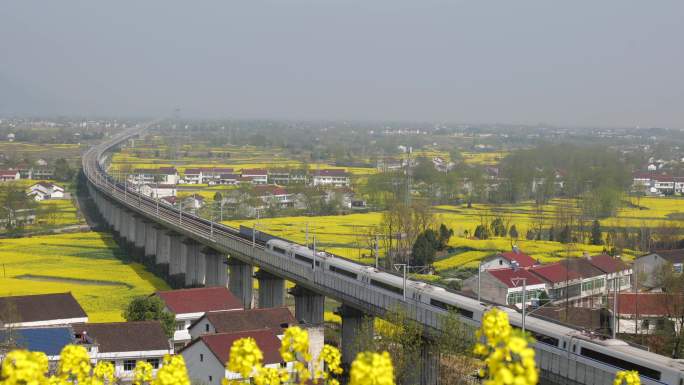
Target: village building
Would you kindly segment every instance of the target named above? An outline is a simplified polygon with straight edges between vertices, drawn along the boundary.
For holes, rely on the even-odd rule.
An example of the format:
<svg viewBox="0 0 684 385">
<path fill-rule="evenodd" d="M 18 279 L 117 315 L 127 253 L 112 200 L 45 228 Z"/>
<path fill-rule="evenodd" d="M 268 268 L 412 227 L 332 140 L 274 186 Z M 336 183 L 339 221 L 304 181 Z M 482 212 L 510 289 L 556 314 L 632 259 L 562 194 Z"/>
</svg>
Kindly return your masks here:
<svg viewBox="0 0 684 385">
<path fill-rule="evenodd" d="M 660 289 L 661 284 L 659 275 L 662 269 L 671 267 L 674 272 L 680 273 L 684 271 L 684 249 L 676 249 L 672 250 L 660 250 L 651 252 L 636 259 L 634 263 L 634 270 L 640 287 L 645 287 L 653 290 Z"/>
<path fill-rule="evenodd" d="M 64 188 L 56 184 L 48 182 L 38 182 L 28 188 L 27 195 L 36 201 L 40 201 L 54 199 L 65 199 L 65 192 Z"/>
<path fill-rule="evenodd" d="M 53 294 L 47 294 L 18 296 L 0 297 L 0 313 L 6 319 L 2 321 L 4 327 L 24 328 L 52 326 L 59 326 L 87 322 L 88 316 L 76 300 L 71 293 L 57 293 Z"/>
<path fill-rule="evenodd" d="M 633 293 L 619 293 L 617 305 L 618 323 L 617 331 L 620 333 L 628 333 L 633 334 L 637 333 L 652 334 L 660 330 L 664 330 L 666 321 L 674 322 L 679 316 L 684 305 L 682 297 L 665 293 Z M 611 296 L 607 306 L 612 312 L 613 306 L 613 297 Z M 680 326 L 675 323 L 677 329 Z"/>
<path fill-rule="evenodd" d="M 243 178 L 249 178 L 253 184 L 259 185 L 268 184 L 268 171 L 265 169 L 244 169 L 240 171 Z"/>
<path fill-rule="evenodd" d="M 480 266 L 482 270 L 500 269 L 503 268 L 505 269 L 514 267 L 525 268 L 531 267 L 539 263 L 530 256 L 524 253 L 515 246 L 514 246 L 512 251 L 502 253 L 498 253 L 483 259 Z"/>
<path fill-rule="evenodd" d="M 346 170 L 340 169 L 322 169 L 320 170 L 314 170 L 312 174 L 312 178 L 311 182 L 313 186 L 325 186 L 346 187 L 350 185 L 350 179 L 349 175 Z"/>
<path fill-rule="evenodd" d="M 174 347 L 177 351 L 192 340 L 189 331 L 190 325 L 195 321 L 202 317 L 206 312 L 222 310 L 227 311 L 243 310 L 243 305 L 226 287 L 206 287 L 204 288 L 196 288 L 167 291 L 160 291 L 155 293 L 165 304 L 166 310 L 175 314 L 176 326 L 173 338 Z"/>
<path fill-rule="evenodd" d="M 21 179 L 21 175 L 19 171 L 17 170 L 0 170 L 0 182 L 4 182 L 11 181 L 19 180 Z"/>
<path fill-rule="evenodd" d="M 161 367 L 163 357 L 168 354 L 173 354 L 173 350 L 161 324 L 159 321 L 136 321 L 132 322 L 90 323 L 72 325 L 76 343 L 86 348 L 92 360 L 96 363 L 100 361 L 107 361 L 113 363 L 115 370 L 115 376 L 122 381 L 129 382 L 134 379 L 134 371 L 137 361 L 145 361 L 151 364 L 154 372 Z"/>
<path fill-rule="evenodd" d="M 525 302 L 528 306 L 536 303 L 542 292 L 546 292 L 546 283 L 539 277 L 524 269 L 501 268 L 497 269 L 482 270 L 479 274 L 464 280 L 462 286 L 464 291 L 470 291 L 477 294 L 480 289 L 482 299 L 504 305 L 522 307 L 523 301 L 523 280 L 524 280 L 526 292 L 525 297 Z"/>
<path fill-rule="evenodd" d="M 155 199 L 158 198 L 162 198 L 166 197 L 175 196 L 177 192 L 176 184 L 146 184 L 140 187 L 140 192 L 144 195 Z"/>
<path fill-rule="evenodd" d="M 228 370 L 225 365 L 230 359 L 230 348 L 235 341 L 242 338 L 253 338 L 263 355 L 263 367 L 276 369 L 286 368 L 288 372 L 294 372 L 294 364 L 283 362 L 279 349 L 282 342 L 277 336 L 275 331 L 268 329 L 231 333 L 211 334 L 203 335 L 194 340 L 178 353 L 183 356 L 191 383 L 200 383 L 208 385 L 220 385 L 224 379 L 249 382 L 238 373 Z"/>
</svg>

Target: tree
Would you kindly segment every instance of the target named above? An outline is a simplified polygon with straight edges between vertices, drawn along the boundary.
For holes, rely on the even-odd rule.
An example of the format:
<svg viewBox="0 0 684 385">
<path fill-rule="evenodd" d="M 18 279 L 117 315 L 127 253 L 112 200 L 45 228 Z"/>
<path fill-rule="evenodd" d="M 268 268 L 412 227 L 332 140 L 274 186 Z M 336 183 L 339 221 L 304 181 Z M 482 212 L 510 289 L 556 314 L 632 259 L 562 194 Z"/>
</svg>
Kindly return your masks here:
<svg viewBox="0 0 684 385">
<path fill-rule="evenodd" d="M 570 243 L 572 240 L 572 236 L 571 231 L 569 225 L 564 225 L 558 235 L 558 241 L 561 243 Z"/>
<path fill-rule="evenodd" d="M 474 232 L 474 236 L 478 239 L 482 240 L 490 238 L 489 237 L 489 230 L 485 225 L 479 224 L 476 228 Z"/>
<path fill-rule="evenodd" d="M 448 229 L 446 225 L 442 223 L 440 226 L 439 231 L 439 246 L 438 250 L 443 250 L 447 247 L 449 240 L 453 234 L 454 234 L 453 229 Z"/>
<path fill-rule="evenodd" d="M 220 191 L 218 191 L 214 194 L 213 199 L 216 202 L 220 202 L 222 199 L 222 195 Z"/>
<path fill-rule="evenodd" d="M 502 218 L 498 217 L 491 222 L 490 228 L 491 228 L 494 235 L 498 237 L 502 237 L 506 235 L 506 229 L 504 224 Z"/>
<path fill-rule="evenodd" d="M 552 225 L 549 229 L 548 234 L 548 240 L 550 241 L 554 241 L 555 239 L 555 230 L 553 226 Z"/>
<path fill-rule="evenodd" d="M 668 354 L 673 358 L 681 358 L 684 354 L 684 275 L 680 273 L 675 272 L 672 263 L 666 263 L 654 272 L 656 285 L 662 288 L 665 298 L 661 300 L 661 304 L 667 309 L 667 314 L 664 315 L 664 328 L 660 331 L 661 335 L 665 340 L 665 345 L 669 351 L 663 353 Z"/>
<path fill-rule="evenodd" d="M 175 330 L 175 315 L 165 310 L 165 306 L 162 300 L 156 296 L 138 296 L 131 301 L 123 313 L 123 317 L 128 321 L 133 321 L 156 320 L 160 321 L 169 339 L 173 334 Z"/>
<path fill-rule="evenodd" d="M 526 234 L 526 239 L 529 240 L 533 240 L 538 237 L 534 230 L 530 229 L 529 228 Z"/>
<path fill-rule="evenodd" d="M 603 244 L 602 233 L 600 223 L 598 220 L 594 220 L 592 224 L 591 231 L 591 244 L 594 245 L 601 245 Z"/>
<path fill-rule="evenodd" d="M 412 250 L 412 257 L 411 261 L 413 265 L 420 266 L 426 266 L 430 265 L 434 262 L 436 251 L 439 246 L 439 241 L 433 229 L 429 229 L 419 235 L 414 243 Z"/>
<path fill-rule="evenodd" d="M 75 173 L 68 163 L 65 158 L 60 158 L 55 161 L 54 168 L 54 178 L 59 181 L 71 181 Z"/>
<path fill-rule="evenodd" d="M 519 235 L 518 231 L 515 225 L 514 226 L 513 224 L 509 230 L 509 236 L 513 239 L 518 239 Z"/>
</svg>

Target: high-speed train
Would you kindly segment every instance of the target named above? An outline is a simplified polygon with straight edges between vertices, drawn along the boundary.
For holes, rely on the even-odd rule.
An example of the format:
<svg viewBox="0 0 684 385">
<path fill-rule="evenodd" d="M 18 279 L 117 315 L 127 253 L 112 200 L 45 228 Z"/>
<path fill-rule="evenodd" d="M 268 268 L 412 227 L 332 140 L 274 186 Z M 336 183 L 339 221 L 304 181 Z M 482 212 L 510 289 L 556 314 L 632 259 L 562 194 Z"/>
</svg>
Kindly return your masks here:
<svg viewBox="0 0 684 385">
<path fill-rule="evenodd" d="M 526 329 L 537 341 L 537 350 L 549 352 L 548 357 L 568 356 L 569 361 L 589 363 L 593 366 L 605 366 L 606 371 L 617 370 L 635 370 L 639 372 L 644 384 L 661 384 L 684 385 L 684 362 L 659 355 L 631 346 L 623 341 L 611 339 L 603 339 L 560 324 L 532 317 L 526 317 Z M 437 286 L 411 280 L 407 280 L 404 294 L 404 278 L 367 266 L 358 264 L 322 251 L 315 252 L 304 246 L 279 239 L 266 240 L 266 249 L 272 254 L 291 259 L 295 263 L 305 264 L 313 269 L 322 269 L 345 279 L 360 281 L 372 288 L 376 288 L 401 298 L 405 297 L 440 309 L 457 311 L 465 322 L 474 325 L 479 325 L 484 312 L 492 306 L 483 304 L 472 298 L 454 293 Z M 512 308 L 502 307 L 508 314 L 513 327 L 521 327 L 522 316 Z M 538 355 L 538 359 L 546 359 L 543 353 Z"/>
</svg>

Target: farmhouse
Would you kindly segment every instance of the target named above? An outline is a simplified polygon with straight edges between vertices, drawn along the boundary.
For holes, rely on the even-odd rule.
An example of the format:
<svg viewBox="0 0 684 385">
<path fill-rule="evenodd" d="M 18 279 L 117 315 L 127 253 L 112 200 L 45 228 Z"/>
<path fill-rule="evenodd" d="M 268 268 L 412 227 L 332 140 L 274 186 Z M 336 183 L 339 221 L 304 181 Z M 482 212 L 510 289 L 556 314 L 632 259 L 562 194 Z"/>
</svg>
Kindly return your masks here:
<svg viewBox="0 0 684 385">
<path fill-rule="evenodd" d="M 655 251 L 637 258 L 634 263 L 634 270 L 639 276 L 639 285 L 652 289 L 656 289 L 659 285 L 658 272 L 667 266 L 671 266 L 674 271 L 680 273 L 684 270 L 684 249 L 677 249 L 673 250 L 663 250 Z"/>
<path fill-rule="evenodd" d="M 162 364 L 162 358 L 167 354 L 174 354 L 160 321 L 137 321 L 135 322 L 91 323 L 73 325 L 74 335 L 78 344 L 83 346 L 88 350 L 92 360 L 96 361 L 108 361 L 113 363 L 115 367 L 115 376 L 124 381 L 131 381 L 134 377 L 134 369 L 137 361 L 147 361 L 152 365 L 154 373 Z"/>
<path fill-rule="evenodd" d="M 478 286 L 478 275 L 471 277 L 463 281 L 463 289 L 477 293 L 479 287 L 481 290 L 481 298 L 490 301 L 501 304 L 505 304 L 518 307 L 522 307 L 523 298 L 522 300 L 523 278 L 525 281 L 526 290 L 525 303 L 530 306 L 542 293 L 546 291 L 546 284 L 541 278 L 525 269 L 502 268 L 498 269 L 483 270 L 480 274 L 480 282 Z"/>
<path fill-rule="evenodd" d="M 252 183 L 259 185 L 268 183 L 268 174 L 267 170 L 263 169 L 243 169 L 241 172 L 241 176 L 244 178 L 250 178 Z"/>
<path fill-rule="evenodd" d="M 263 354 L 263 365 L 267 368 L 278 368 L 285 367 L 291 373 L 294 369 L 293 363 L 284 363 L 279 350 L 281 342 L 273 330 L 264 329 L 243 332 L 214 334 L 204 335 L 194 340 L 179 352 L 185 360 L 188 373 L 192 383 L 201 383 L 209 385 L 220 385 L 224 379 L 233 380 L 244 380 L 239 373 L 232 372 L 225 368 L 225 364 L 230 358 L 230 348 L 235 341 L 241 338 L 253 338 Z"/>
<path fill-rule="evenodd" d="M 619 324 L 618 331 L 622 333 L 639 333 L 650 334 L 665 328 L 665 320 L 675 321 L 675 317 L 671 316 L 677 314 L 684 304 L 683 298 L 677 295 L 664 293 L 619 293 L 617 306 L 619 318 L 618 323 Z M 611 310 L 613 307 L 613 298 L 611 297 L 608 304 Z"/>
<path fill-rule="evenodd" d="M 175 196 L 177 192 L 175 184 L 144 184 L 140 189 L 141 193 L 152 198 L 159 198 L 170 197 Z"/>
<path fill-rule="evenodd" d="M 0 170 L 0 182 L 4 182 L 17 180 L 21 179 L 21 175 L 19 171 L 17 170 Z"/>
<path fill-rule="evenodd" d="M 202 335 L 220 333 L 230 333 L 261 329 L 270 329 L 275 331 L 277 335 L 282 336 L 286 327 L 298 325 L 297 321 L 287 307 L 282 307 L 278 308 L 262 308 L 243 310 L 213 311 L 208 312 L 192 323 L 189 328 L 189 332 L 192 339 L 197 338 Z"/>
<path fill-rule="evenodd" d="M 505 269 L 514 267 L 514 264 L 521 268 L 527 268 L 538 264 L 538 262 L 528 255 L 519 250 L 517 246 L 514 246 L 512 251 L 508 252 L 494 254 L 482 260 L 481 267 L 484 270 L 499 269 L 503 268 Z"/>
<path fill-rule="evenodd" d="M 40 201 L 51 199 L 63 199 L 65 196 L 65 192 L 64 188 L 60 186 L 53 183 L 45 182 L 39 182 L 29 187 L 27 195 L 31 197 L 35 200 Z"/>
<path fill-rule="evenodd" d="M 172 184 L 174 185 L 178 183 L 178 171 L 173 167 L 163 167 L 156 169 L 136 169 L 133 174 L 129 175 L 129 181 L 133 184 L 151 184 L 156 182 L 163 184 Z"/>
<path fill-rule="evenodd" d="M 153 294 L 162 299 L 168 311 L 175 314 L 176 322 L 176 329 L 173 338 L 174 346 L 177 350 L 181 348 L 189 342 L 191 338 L 189 328 L 192 323 L 202 317 L 206 312 L 222 310 L 228 311 L 244 309 L 242 304 L 226 287 L 207 287 L 205 288 L 197 288 L 168 291 L 160 291 Z"/>
<path fill-rule="evenodd" d="M 8 321 L 3 321 L 4 327 L 27 328 L 33 327 L 56 326 L 87 322 L 88 317 L 71 293 L 57 293 L 49 294 L 18 296 L 0 297 L 0 314 L 7 314 Z"/>
<path fill-rule="evenodd" d="M 338 169 L 323 169 L 319 170 L 314 170 L 312 177 L 312 186 L 325 186 L 346 187 L 350 185 L 350 179 L 348 174 L 346 170 Z"/>
</svg>

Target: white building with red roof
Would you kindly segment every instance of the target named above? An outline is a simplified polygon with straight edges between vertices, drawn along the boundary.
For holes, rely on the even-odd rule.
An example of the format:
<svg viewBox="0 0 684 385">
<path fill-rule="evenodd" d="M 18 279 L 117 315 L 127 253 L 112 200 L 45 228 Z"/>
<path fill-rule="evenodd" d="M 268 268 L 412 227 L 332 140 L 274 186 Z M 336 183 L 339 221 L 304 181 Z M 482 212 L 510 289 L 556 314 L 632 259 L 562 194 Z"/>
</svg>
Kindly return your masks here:
<svg viewBox="0 0 684 385">
<path fill-rule="evenodd" d="M 494 254 L 482 260 L 481 267 L 482 270 L 500 269 L 506 269 L 513 268 L 514 266 L 521 268 L 529 268 L 539 263 L 536 260 L 523 252 L 518 247 L 514 246 L 512 251 Z"/>
<path fill-rule="evenodd" d="M 342 169 L 321 169 L 319 170 L 314 170 L 312 174 L 312 179 L 311 179 L 313 186 L 325 186 L 346 187 L 350 185 L 350 179 L 349 175 L 346 170 Z"/>
<path fill-rule="evenodd" d="M 226 364 L 230 359 L 230 350 L 234 342 L 242 338 L 253 338 L 263 354 L 263 365 L 268 368 L 286 368 L 289 372 L 293 372 L 294 364 L 284 362 L 279 351 L 281 345 L 281 341 L 274 330 L 268 329 L 241 332 L 213 334 L 204 335 L 194 340 L 179 352 L 184 358 L 189 377 L 192 383 L 211 385 L 220 385 L 223 379 L 234 380 L 244 380 L 239 373 L 232 372 L 226 369 Z"/>
<path fill-rule="evenodd" d="M 261 185 L 268 183 L 268 171 L 265 169 L 242 169 L 241 172 L 241 176 L 244 180 L 244 178 L 249 178 L 253 184 Z"/>
<path fill-rule="evenodd" d="M 479 277 L 476 275 L 463 281 L 463 289 L 476 293 L 481 289 L 481 298 L 484 300 L 517 307 L 522 307 L 523 299 L 523 281 L 525 288 L 525 301 L 527 305 L 531 305 L 542 293 L 546 291 L 546 283 L 537 276 L 524 269 L 503 268 L 499 269 L 482 270 Z M 480 281 L 478 285 L 478 278 Z"/>
<path fill-rule="evenodd" d="M 19 171 L 17 170 L 0 170 L 0 182 L 3 182 L 17 180 L 21 179 L 21 175 Z"/>
<path fill-rule="evenodd" d="M 669 293 L 620 293 L 618 296 L 617 311 L 618 315 L 618 333 L 639 333 L 650 334 L 660 330 L 664 329 L 666 320 L 675 321 L 676 316 L 681 310 L 684 305 L 684 298 L 679 294 Z M 613 297 L 609 297 L 608 308 L 613 310 Z M 679 328 L 676 322 L 674 327 Z"/>
<path fill-rule="evenodd" d="M 174 346 L 177 350 L 187 344 L 191 339 L 189 328 L 192 323 L 202 317 L 206 312 L 222 310 L 228 311 L 243 310 L 243 304 L 226 287 L 205 287 L 203 288 L 196 288 L 165 291 L 160 291 L 153 294 L 159 297 L 164 303 L 167 311 L 175 314 L 176 322 L 176 330 L 173 337 Z"/>
</svg>

